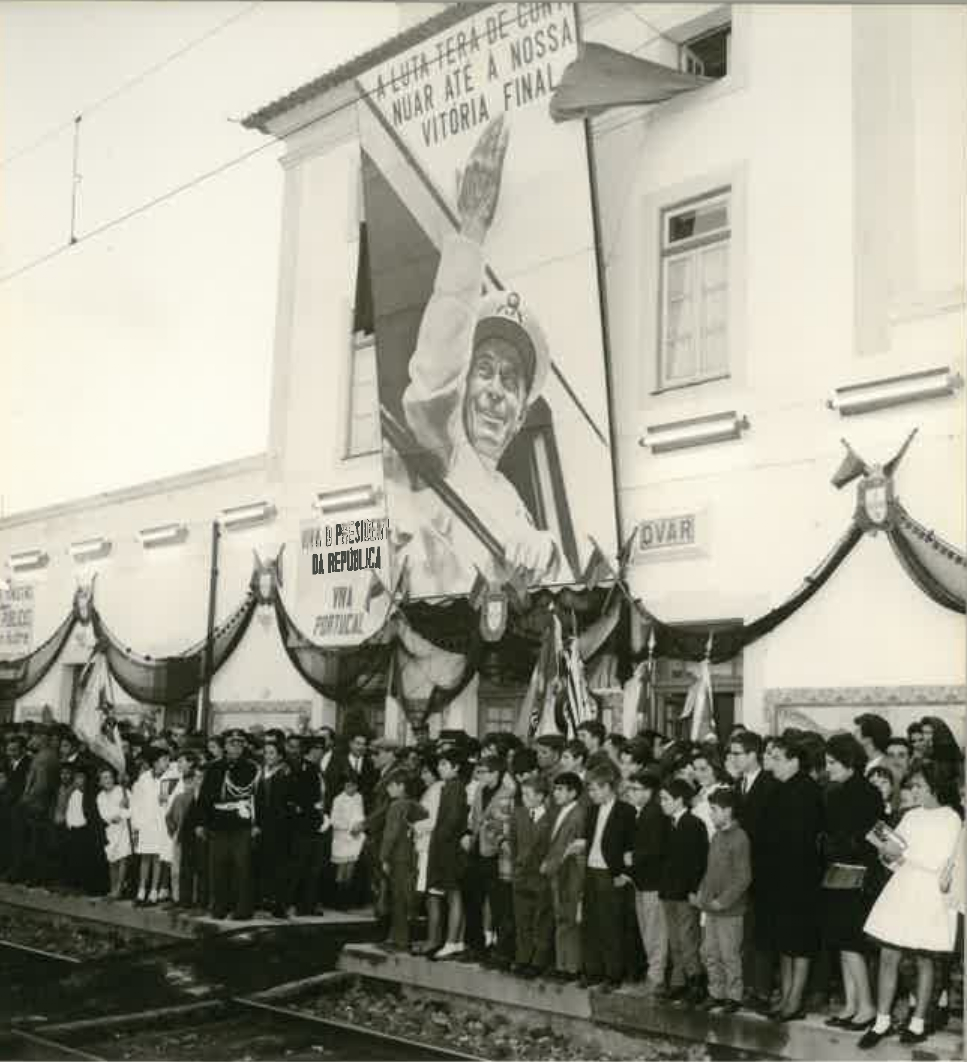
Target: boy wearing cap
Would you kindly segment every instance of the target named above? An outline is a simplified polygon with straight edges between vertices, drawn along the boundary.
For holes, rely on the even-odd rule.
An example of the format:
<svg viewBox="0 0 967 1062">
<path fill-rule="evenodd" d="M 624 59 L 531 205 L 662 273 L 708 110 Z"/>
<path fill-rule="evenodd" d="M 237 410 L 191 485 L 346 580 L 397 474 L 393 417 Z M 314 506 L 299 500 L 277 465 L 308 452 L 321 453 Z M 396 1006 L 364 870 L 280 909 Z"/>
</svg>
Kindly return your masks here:
<svg viewBox="0 0 967 1062">
<path fill-rule="evenodd" d="M 390 915 L 390 934 L 385 945 L 397 950 L 408 951 L 410 942 L 410 916 L 412 911 L 417 863 L 411 828 L 412 824 L 428 817 L 428 811 L 406 791 L 410 777 L 403 769 L 397 768 L 388 773 L 384 780 L 388 801 L 378 856 L 382 872 L 387 884 L 387 904 Z"/>
</svg>

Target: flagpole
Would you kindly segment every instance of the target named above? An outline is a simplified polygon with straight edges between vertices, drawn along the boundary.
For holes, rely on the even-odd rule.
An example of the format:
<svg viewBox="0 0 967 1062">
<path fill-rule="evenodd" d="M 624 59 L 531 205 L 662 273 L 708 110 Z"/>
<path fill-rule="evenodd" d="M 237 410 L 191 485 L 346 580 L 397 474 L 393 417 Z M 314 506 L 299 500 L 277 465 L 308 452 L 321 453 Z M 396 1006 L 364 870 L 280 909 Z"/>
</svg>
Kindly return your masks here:
<svg viewBox="0 0 967 1062">
<path fill-rule="evenodd" d="M 196 729 L 207 737 L 211 722 L 211 680 L 213 668 L 213 643 L 216 612 L 220 534 L 220 523 L 216 519 L 212 524 L 212 537 L 207 632 L 207 636 L 202 665 L 202 685 L 200 689 L 196 722 Z"/>
</svg>

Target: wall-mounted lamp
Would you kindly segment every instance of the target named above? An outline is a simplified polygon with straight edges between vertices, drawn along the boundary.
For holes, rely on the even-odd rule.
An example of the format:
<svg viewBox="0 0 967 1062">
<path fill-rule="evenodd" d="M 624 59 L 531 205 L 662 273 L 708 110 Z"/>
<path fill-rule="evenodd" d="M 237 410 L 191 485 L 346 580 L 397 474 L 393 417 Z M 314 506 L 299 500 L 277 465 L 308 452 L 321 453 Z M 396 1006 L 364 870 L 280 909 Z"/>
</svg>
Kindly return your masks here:
<svg viewBox="0 0 967 1062">
<path fill-rule="evenodd" d="M 187 536 L 187 526 L 181 523 L 170 523 L 140 530 L 137 536 L 143 547 L 149 548 L 178 543 L 184 540 Z"/>
<path fill-rule="evenodd" d="M 265 501 L 227 508 L 220 514 L 220 523 L 224 529 L 236 529 L 250 526 L 268 521 L 275 515 L 276 511 L 273 504 Z"/>
<path fill-rule="evenodd" d="M 683 420 L 648 427 L 643 435 L 639 437 L 639 445 L 650 449 L 654 454 L 701 445 L 736 439 L 750 426 L 747 417 L 732 411 Z"/>
<path fill-rule="evenodd" d="M 9 554 L 7 565 L 11 571 L 16 573 L 26 571 L 34 570 L 44 567 L 48 562 L 49 556 L 42 548 L 34 548 Z"/>
<path fill-rule="evenodd" d="M 946 366 L 935 369 L 922 371 L 835 388 L 833 397 L 827 401 L 827 407 L 845 416 L 855 415 L 916 401 L 949 396 L 964 382 L 958 373 Z"/>
<path fill-rule="evenodd" d="M 319 492 L 314 503 L 314 507 L 323 513 L 327 513 L 368 507 L 374 504 L 379 496 L 379 490 L 370 484 L 362 486 Z"/>
<path fill-rule="evenodd" d="M 105 556 L 110 552 L 112 542 L 102 537 L 97 537 L 70 544 L 67 551 L 76 562 L 85 562 Z"/>
</svg>

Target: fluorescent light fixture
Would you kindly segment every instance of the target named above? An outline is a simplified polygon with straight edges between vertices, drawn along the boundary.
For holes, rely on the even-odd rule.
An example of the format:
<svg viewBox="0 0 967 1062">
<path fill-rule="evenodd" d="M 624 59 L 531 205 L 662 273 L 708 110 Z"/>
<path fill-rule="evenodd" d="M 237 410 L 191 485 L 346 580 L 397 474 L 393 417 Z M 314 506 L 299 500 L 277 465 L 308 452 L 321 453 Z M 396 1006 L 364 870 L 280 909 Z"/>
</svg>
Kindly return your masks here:
<svg viewBox="0 0 967 1062">
<path fill-rule="evenodd" d="M 949 396 L 964 383 L 959 374 L 947 367 L 932 369 L 835 388 L 834 397 L 827 401 L 827 406 L 845 416 L 855 415 L 916 401 Z"/>
<path fill-rule="evenodd" d="M 651 449 L 655 454 L 701 445 L 736 439 L 749 427 L 749 419 L 733 411 L 682 420 L 648 427 L 643 435 L 639 437 L 639 445 Z"/>
<path fill-rule="evenodd" d="M 357 508 L 364 508 L 374 504 L 378 496 L 378 489 L 371 485 L 333 490 L 318 493 L 314 505 L 321 513 L 334 512 Z"/>
<path fill-rule="evenodd" d="M 49 556 L 42 548 L 34 548 L 13 553 L 8 557 L 7 564 L 11 571 L 16 572 L 33 570 L 43 567 L 48 563 Z"/>
<path fill-rule="evenodd" d="M 187 535 L 187 526 L 181 523 L 171 523 L 140 530 L 137 536 L 142 545 L 146 548 L 175 543 L 182 541 Z"/>
<path fill-rule="evenodd" d="M 104 556 L 110 551 L 111 541 L 102 537 L 93 538 L 72 543 L 68 548 L 68 552 L 76 562 Z"/>
<path fill-rule="evenodd" d="M 276 513 L 275 507 L 269 502 L 261 501 L 259 502 L 227 508 L 221 512 L 220 521 L 222 526 L 229 529 L 243 527 L 269 521 Z"/>
</svg>

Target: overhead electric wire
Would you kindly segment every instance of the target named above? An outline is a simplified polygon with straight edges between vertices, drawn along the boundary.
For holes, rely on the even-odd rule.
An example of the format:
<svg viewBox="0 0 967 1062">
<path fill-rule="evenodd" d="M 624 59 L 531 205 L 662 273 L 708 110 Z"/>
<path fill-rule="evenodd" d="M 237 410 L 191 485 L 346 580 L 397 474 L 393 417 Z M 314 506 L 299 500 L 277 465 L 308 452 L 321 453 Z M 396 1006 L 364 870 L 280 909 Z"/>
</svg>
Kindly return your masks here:
<svg viewBox="0 0 967 1062">
<path fill-rule="evenodd" d="M 5 167 L 36 150 L 80 120 L 134 87 L 231 25 L 254 12 L 257 7 L 261 6 L 264 0 L 255 1 L 214 26 L 198 37 L 189 41 L 163 59 L 158 61 L 96 100 L 80 109 L 76 114 L 52 127 L 33 141 L 0 160 L 0 169 Z"/>
</svg>

